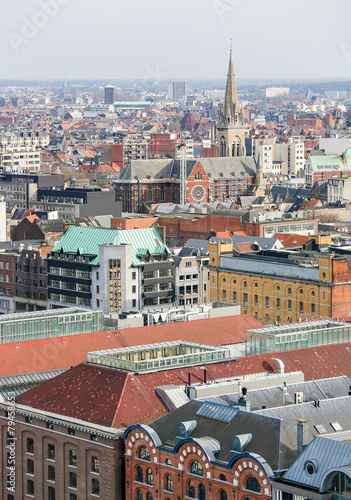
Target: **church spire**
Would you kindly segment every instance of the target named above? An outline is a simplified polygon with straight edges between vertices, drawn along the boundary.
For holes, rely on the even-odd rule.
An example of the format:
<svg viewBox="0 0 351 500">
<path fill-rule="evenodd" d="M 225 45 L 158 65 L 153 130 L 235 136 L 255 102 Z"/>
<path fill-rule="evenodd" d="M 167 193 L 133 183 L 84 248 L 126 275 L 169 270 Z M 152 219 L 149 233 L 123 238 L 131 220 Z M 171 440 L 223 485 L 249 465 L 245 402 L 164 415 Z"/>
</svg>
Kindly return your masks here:
<svg viewBox="0 0 351 500">
<path fill-rule="evenodd" d="M 225 96 L 224 102 L 222 110 L 222 116 L 219 117 L 222 122 L 228 125 L 233 126 L 242 126 L 243 122 L 239 103 L 237 93 L 235 77 L 233 61 L 232 52 L 232 41 L 230 41 L 230 54 L 228 68 Z"/>
</svg>

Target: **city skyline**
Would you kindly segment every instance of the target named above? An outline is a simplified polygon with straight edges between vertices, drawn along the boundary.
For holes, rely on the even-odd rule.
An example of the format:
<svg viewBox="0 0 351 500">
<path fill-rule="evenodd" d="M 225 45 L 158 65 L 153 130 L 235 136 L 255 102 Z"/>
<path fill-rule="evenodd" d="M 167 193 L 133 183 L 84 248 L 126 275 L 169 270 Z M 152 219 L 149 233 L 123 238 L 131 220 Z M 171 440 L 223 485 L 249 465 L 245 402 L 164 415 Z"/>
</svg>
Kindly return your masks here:
<svg viewBox="0 0 351 500">
<path fill-rule="evenodd" d="M 84 10 L 79 0 L 18 0 L 15 5 L 9 4 L 0 22 L 3 37 L 0 52 L 3 63 L 2 79 L 61 79 L 65 74 L 68 80 L 121 79 L 139 79 L 146 81 L 177 79 L 216 79 L 225 77 L 230 38 L 232 38 L 235 73 L 239 79 L 318 80 L 343 79 L 351 75 L 351 37 L 345 13 L 351 9 L 347 0 L 339 0 L 337 9 L 326 0 L 311 0 L 307 5 L 301 0 L 296 0 L 283 5 L 277 0 L 213 0 L 205 2 L 180 0 L 177 4 L 155 0 L 146 3 L 139 0 L 118 4 L 109 0 L 102 0 L 98 6 L 91 0 L 84 1 Z"/>
</svg>

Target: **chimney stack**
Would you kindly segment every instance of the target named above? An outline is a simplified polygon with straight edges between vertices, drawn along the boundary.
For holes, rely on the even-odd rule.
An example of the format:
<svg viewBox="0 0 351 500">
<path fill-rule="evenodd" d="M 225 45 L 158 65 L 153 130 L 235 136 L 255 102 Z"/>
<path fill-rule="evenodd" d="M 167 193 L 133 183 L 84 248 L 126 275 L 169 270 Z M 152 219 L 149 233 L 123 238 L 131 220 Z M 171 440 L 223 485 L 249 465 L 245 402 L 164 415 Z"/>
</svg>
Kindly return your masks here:
<svg viewBox="0 0 351 500">
<path fill-rule="evenodd" d="M 298 456 L 300 455 L 305 448 L 309 443 L 309 428 L 308 424 L 309 420 L 307 419 L 298 419 L 297 430 L 297 448 Z"/>
</svg>

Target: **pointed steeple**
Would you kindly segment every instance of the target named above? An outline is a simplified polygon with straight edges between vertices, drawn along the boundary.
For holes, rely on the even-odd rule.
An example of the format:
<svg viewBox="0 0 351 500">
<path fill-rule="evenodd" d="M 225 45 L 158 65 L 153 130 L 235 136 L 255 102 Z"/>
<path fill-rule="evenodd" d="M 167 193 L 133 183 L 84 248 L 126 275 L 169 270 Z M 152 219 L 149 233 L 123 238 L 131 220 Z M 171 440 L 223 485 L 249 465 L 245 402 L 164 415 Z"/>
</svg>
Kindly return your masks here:
<svg viewBox="0 0 351 500">
<path fill-rule="evenodd" d="M 219 118 L 222 123 L 231 126 L 243 126 L 243 121 L 242 116 L 238 99 L 236 85 L 234 69 L 232 53 L 232 43 L 231 41 L 230 49 L 230 53 L 226 86 L 225 97 L 223 107 L 220 114 Z"/>
</svg>

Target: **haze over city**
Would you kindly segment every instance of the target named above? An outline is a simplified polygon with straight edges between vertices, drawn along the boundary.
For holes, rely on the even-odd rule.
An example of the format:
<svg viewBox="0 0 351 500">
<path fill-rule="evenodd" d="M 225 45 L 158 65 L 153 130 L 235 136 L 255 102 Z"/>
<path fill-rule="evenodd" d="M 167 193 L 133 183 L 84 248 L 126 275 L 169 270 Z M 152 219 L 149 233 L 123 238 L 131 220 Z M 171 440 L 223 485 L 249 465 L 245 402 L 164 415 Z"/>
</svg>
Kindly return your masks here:
<svg viewBox="0 0 351 500">
<path fill-rule="evenodd" d="M 267 0 L 148 0 L 117 1 L 113 0 L 18 0 L 6 3 L 0 21 L 2 40 L 0 51 L 2 66 L 1 79 L 61 79 L 65 74 L 68 79 L 142 79 L 149 76 L 157 80 L 174 78 L 219 79 L 226 69 L 229 38 L 233 38 L 233 54 L 236 74 L 241 78 L 312 79 L 348 78 L 351 74 L 351 34 L 349 24 L 351 9 L 349 0 L 330 1 L 326 0 L 293 1 Z"/>
</svg>

